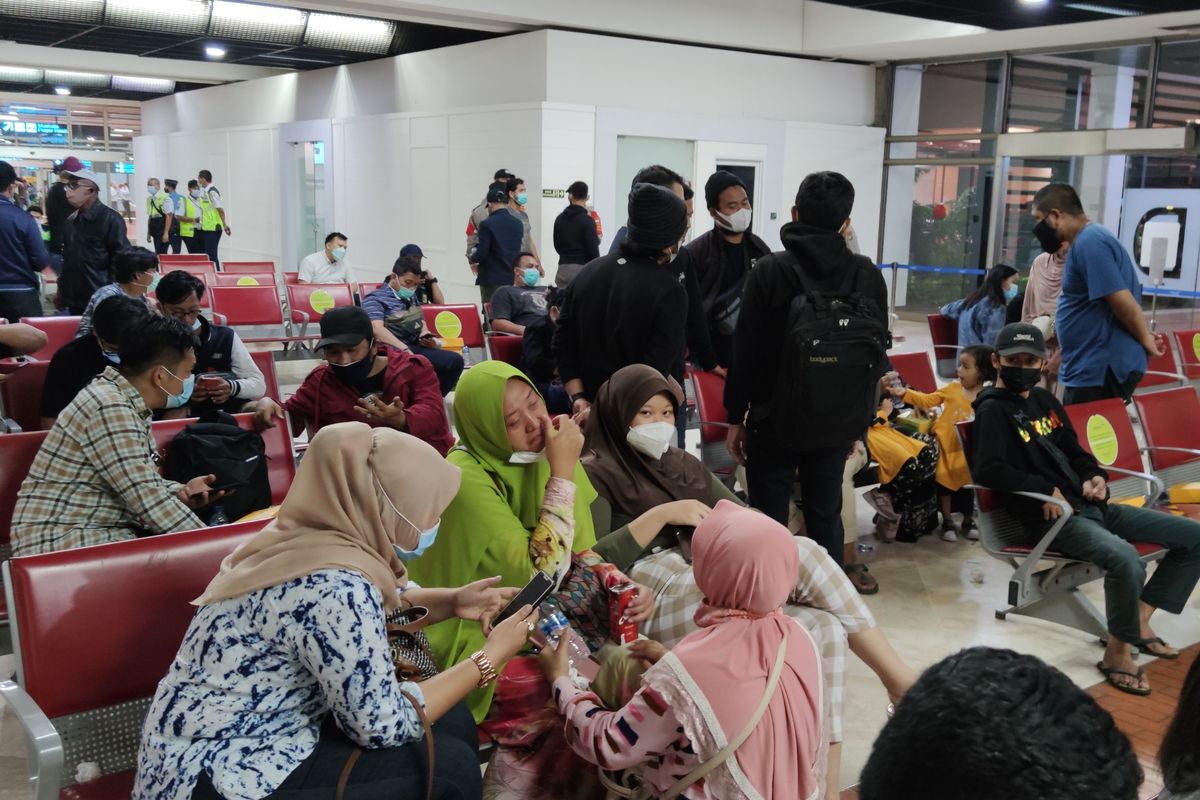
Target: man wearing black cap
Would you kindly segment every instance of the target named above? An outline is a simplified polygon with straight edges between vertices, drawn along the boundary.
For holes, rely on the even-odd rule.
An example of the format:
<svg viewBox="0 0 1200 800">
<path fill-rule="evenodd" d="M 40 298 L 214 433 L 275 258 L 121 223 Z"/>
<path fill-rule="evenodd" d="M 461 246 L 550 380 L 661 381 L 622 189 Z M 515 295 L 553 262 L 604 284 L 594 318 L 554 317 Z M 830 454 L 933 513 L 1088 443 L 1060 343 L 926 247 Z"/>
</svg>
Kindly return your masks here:
<svg viewBox="0 0 1200 800">
<path fill-rule="evenodd" d="M 326 363 L 317 366 L 305 379 L 297 391 L 282 407 L 268 397 L 260 401 L 256 410 L 256 424 L 261 431 L 270 427 L 288 411 L 294 435 L 308 427 L 310 436 L 326 425 L 351 421 L 365 422 L 374 427 L 391 427 L 424 440 L 445 455 L 454 443 L 436 375 L 430 363 L 423 357 L 377 343 L 369 317 L 360 307 L 346 306 L 327 311 L 320 321 L 321 337 L 316 348 L 322 351 Z"/>
<path fill-rule="evenodd" d="M 697 283 L 710 339 L 719 363 L 727 367 L 732 361 L 733 339 L 741 306 L 741 298 L 746 276 L 758 260 L 772 252 L 765 242 L 749 230 L 752 220 L 751 202 L 744 185 L 735 174 L 718 169 L 706 182 L 704 190 L 708 210 L 714 221 L 714 228 L 699 236 L 686 247 Z"/>
<path fill-rule="evenodd" d="M 473 273 L 477 274 L 478 263 L 475 259 L 474 252 L 478 243 L 478 229 L 489 214 L 487 195 L 494 189 L 504 189 L 509 178 L 513 177 L 511 172 L 503 168 L 497 170 L 494 174 L 492 182 L 489 186 L 484 198 L 471 212 L 466 229 L 467 244 L 465 253 Z"/>
<path fill-rule="evenodd" d="M 1033 545 L 1069 507 L 1073 512 L 1055 538 L 1052 547 L 1066 556 L 1095 564 L 1104 569 L 1108 641 L 1100 670 L 1115 689 L 1134 694 L 1149 694 L 1149 682 L 1132 660 L 1132 645 L 1144 653 L 1170 659 L 1179 655 L 1150 628 L 1149 619 L 1157 608 L 1180 614 L 1200 578 L 1200 523 L 1161 511 L 1110 502 L 1106 474 L 1093 455 L 1081 447 L 1062 404 L 1050 393 L 1037 387 L 1046 355 L 1043 333 L 1032 324 L 1016 323 L 1005 326 L 997 337 L 993 359 L 999 375 L 995 388 L 986 389 L 976 398 L 971 475 L 977 483 L 1003 493 L 1007 509 L 1023 523 Z M 1154 543 L 1169 549 L 1148 583 L 1145 579 L 1146 568 L 1130 541 Z"/>
<path fill-rule="evenodd" d="M 672 267 L 688 222 L 683 198 L 668 188 L 642 183 L 634 185 L 628 200 L 629 234 L 618 255 L 607 255 L 594 261 L 567 286 L 554 343 L 554 351 L 561 377 L 572 400 L 574 414 L 585 417 L 598 388 L 618 369 L 634 363 L 648 364 L 668 377 L 680 371 L 684 352 L 687 297 L 679 273 Z"/>
<path fill-rule="evenodd" d="M 32 215 L 14 205 L 13 198 L 18 183 L 15 170 L 8 162 L 0 161 L 0 316 L 12 323 L 18 323 L 21 316 L 42 316 L 38 274 L 50 261 L 42 240 L 40 227 Z"/>
<path fill-rule="evenodd" d="M 521 243 L 524 236 L 524 225 L 509 209 L 509 193 L 502 187 L 492 187 L 487 196 L 488 216 L 480 225 L 478 231 L 478 241 L 474 254 L 476 283 L 480 288 L 483 303 L 488 303 L 496 289 L 511 284 L 513 266 L 521 250 Z"/>
<path fill-rule="evenodd" d="M 56 274 L 61 275 L 63 260 L 63 237 L 66 220 L 74 210 L 68 201 L 66 195 L 66 185 L 70 180 L 70 171 L 82 169 L 82 163 L 75 156 L 69 156 L 53 168 L 58 179 L 47 189 L 45 205 L 45 214 L 50 236 L 48 247 L 51 258 L 51 265 Z"/>
</svg>

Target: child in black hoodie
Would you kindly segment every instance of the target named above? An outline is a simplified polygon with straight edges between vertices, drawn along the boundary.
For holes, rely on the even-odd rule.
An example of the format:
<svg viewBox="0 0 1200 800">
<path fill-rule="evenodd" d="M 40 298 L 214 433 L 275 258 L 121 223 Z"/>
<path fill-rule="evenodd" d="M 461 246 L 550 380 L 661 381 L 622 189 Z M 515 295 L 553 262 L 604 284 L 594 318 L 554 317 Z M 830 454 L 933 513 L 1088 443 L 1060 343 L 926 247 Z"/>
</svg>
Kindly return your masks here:
<svg viewBox="0 0 1200 800">
<path fill-rule="evenodd" d="M 1148 622 L 1156 608 L 1180 614 L 1200 576 L 1200 523 L 1153 510 L 1108 503 L 1107 474 L 1079 443 L 1065 411 L 1053 394 L 1036 387 L 1046 354 L 1042 333 L 1031 324 L 1007 324 L 997 338 L 994 361 L 999 373 L 996 388 L 983 391 L 976 400 L 972 476 L 977 483 L 1007 494 L 1007 508 L 1026 525 L 1035 541 L 1063 512 L 1061 504 L 1068 504 L 1074 513 L 1053 541 L 1053 549 L 1070 557 L 1094 563 L 1106 570 L 1105 584 L 1107 623 L 1110 636 L 1103 661 L 1096 665 L 1114 688 L 1133 694 L 1150 694 L 1148 680 L 1133 663 L 1131 645 L 1137 645 L 1142 652 L 1170 659 L 1179 654 L 1154 634 Z M 1146 569 L 1130 541 L 1155 543 L 1169 550 L 1149 582 L 1144 581 Z M 1052 498 L 1051 503 L 1014 494 L 1029 491 Z"/>
</svg>

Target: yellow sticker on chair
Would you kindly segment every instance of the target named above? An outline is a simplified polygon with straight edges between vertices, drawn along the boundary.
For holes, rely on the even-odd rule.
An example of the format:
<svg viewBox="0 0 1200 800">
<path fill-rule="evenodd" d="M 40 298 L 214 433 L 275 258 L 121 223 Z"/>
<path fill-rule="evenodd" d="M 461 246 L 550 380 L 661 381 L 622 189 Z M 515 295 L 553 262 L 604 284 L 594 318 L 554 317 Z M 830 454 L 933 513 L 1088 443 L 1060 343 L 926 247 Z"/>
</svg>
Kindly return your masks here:
<svg viewBox="0 0 1200 800">
<path fill-rule="evenodd" d="M 1087 422 L 1086 429 L 1086 434 L 1090 449 L 1099 463 L 1106 466 L 1113 464 L 1116 460 L 1118 455 L 1118 443 L 1116 433 L 1111 423 L 1102 415 L 1097 414 L 1090 417 Z"/>
<path fill-rule="evenodd" d="M 259 282 L 256 278 L 249 276 L 245 276 L 238 279 L 237 284 L 239 286 L 258 286 Z"/>
<path fill-rule="evenodd" d="M 455 313 L 448 311 L 441 311 L 436 316 L 434 322 L 434 326 L 437 333 L 440 337 L 453 338 L 460 337 L 462 332 L 462 321 Z"/>
<path fill-rule="evenodd" d="M 312 309 L 323 314 L 335 306 L 335 302 L 333 297 L 327 290 L 315 290 L 310 295 L 309 302 Z"/>
<path fill-rule="evenodd" d="M 1192 343 L 1193 351 L 1198 362 L 1200 362 L 1200 333 L 1193 334 Z"/>
</svg>

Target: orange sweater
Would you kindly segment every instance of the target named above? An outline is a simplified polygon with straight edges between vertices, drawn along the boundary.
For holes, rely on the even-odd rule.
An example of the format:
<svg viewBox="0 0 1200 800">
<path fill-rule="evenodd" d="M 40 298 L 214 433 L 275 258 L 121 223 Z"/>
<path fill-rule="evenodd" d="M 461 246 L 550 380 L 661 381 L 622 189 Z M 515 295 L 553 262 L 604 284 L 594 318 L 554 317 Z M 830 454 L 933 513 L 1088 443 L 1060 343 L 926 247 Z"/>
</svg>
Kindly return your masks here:
<svg viewBox="0 0 1200 800">
<path fill-rule="evenodd" d="M 904 402 L 922 410 L 942 406 L 943 410 L 932 425 L 932 432 L 938 441 L 940 452 L 936 475 L 937 483 L 954 492 L 970 482 L 969 469 L 955 427 L 958 422 L 973 418 L 972 401 L 959 381 L 954 381 L 935 392 L 927 394 L 908 389 L 903 398 Z"/>
</svg>

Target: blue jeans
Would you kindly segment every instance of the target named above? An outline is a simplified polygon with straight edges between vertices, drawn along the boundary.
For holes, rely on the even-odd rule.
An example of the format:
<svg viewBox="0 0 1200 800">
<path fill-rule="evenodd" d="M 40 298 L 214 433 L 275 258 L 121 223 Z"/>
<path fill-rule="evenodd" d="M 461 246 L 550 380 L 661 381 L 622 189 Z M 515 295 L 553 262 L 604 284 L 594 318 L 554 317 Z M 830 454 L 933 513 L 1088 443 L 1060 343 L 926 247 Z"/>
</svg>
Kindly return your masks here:
<svg viewBox="0 0 1200 800">
<path fill-rule="evenodd" d="M 411 345 L 412 352 L 429 360 L 438 377 L 441 394 L 445 396 L 453 391 L 465 366 L 463 357 L 456 352 L 417 345 Z"/>
<path fill-rule="evenodd" d="M 1052 548 L 1069 556 L 1096 564 L 1105 570 L 1105 600 L 1108 631 L 1124 643 L 1137 644 L 1142 640 L 1138 604 L 1139 599 L 1152 607 L 1179 614 L 1200 578 L 1200 523 L 1162 512 L 1118 504 L 1089 505 L 1075 513 L 1052 543 Z M 1145 581 L 1146 567 L 1131 544 L 1135 541 L 1154 543 L 1169 549 L 1149 582 Z"/>
</svg>

